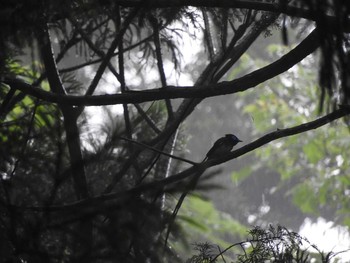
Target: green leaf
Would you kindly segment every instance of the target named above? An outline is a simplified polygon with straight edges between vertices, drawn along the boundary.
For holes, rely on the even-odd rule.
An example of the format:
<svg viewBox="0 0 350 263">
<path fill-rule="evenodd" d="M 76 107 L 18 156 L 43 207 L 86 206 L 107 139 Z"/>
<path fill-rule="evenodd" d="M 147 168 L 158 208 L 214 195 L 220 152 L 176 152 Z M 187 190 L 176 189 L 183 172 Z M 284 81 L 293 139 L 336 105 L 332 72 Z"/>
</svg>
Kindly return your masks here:
<svg viewBox="0 0 350 263">
<path fill-rule="evenodd" d="M 300 209 L 303 213 L 313 214 L 314 215 L 318 215 L 318 201 L 314 194 L 314 188 L 309 185 L 309 184 L 305 183 L 297 186 L 293 189 L 293 201 Z"/>
<path fill-rule="evenodd" d="M 327 196 L 328 198 L 328 193 L 330 188 L 331 188 L 329 181 L 326 181 L 320 188 L 318 193 L 319 195 L 319 203 L 322 205 L 326 204 L 328 199 Z"/>
<path fill-rule="evenodd" d="M 189 226 L 193 228 L 197 228 L 199 230 L 203 232 L 207 232 L 208 230 L 206 224 L 201 223 L 195 218 L 190 216 L 184 215 L 180 215 L 179 214 L 178 219 L 180 219 L 188 224 L 189 224 Z"/>
<path fill-rule="evenodd" d="M 344 175 L 346 176 L 339 176 L 338 179 L 342 185 L 347 186 L 349 186 L 350 184 L 350 176 Z"/>
<path fill-rule="evenodd" d="M 324 153 L 320 148 L 315 142 L 316 141 L 311 141 L 311 142 L 305 145 L 304 144 L 303 151 L 305 154 L 310 163 L 315 164 L 317 163 L 324 158 Z"/>
<path fill-rule="evenodd" d="M 346 217 L 343 221 L 343 224 L 346 226 L 350 227 L 350 217 Z"/>
<path fill-rule="evenodd" d="M 205 239 L 209 241 L 224 246 L 228 246 L 222 237 L 230 235 L 235 236 L 242 236 L 246 235 L 247 228 L 227 214 L 217 210 L 211 201 L 201 199 L 199 196 L 192 195 L 185 199 L 185 201 L 178 215 L 179 219 L 183 219 L 178 223 L 182 223 L 189 237 L 197 235 L 204 236 Z"/>
<path fill-rule="evenodd" d="M 252 173 L 252 170 L 250 166 L 248 166 L 241 169 L 242 170 L 232 172 L 231 177 L 231 181 L 232 179 L 233 183 L 237 185 L 238 184 L 246 178 Z"/>
</svg>

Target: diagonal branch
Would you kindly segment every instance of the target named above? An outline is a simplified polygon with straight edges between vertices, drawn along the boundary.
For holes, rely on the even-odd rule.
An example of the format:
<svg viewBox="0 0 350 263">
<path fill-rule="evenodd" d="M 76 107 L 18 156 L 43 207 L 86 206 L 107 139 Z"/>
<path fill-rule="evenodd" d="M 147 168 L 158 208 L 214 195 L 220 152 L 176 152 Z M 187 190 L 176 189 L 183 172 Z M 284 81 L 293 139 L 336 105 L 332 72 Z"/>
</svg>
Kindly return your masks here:
<svg viewBox="0 0 350 263">
<path fill-rule="evenodd" d="M 58 73 L 56 62 L 51 44 L 51 39 L 49 31 L 49 29 L 46 23 L 44 23 L 44 28 L 40 31 L 39 36 L 40 50 L 45 67 L 46 73 L 47 78 L 50 85 L 50 88 L 53 93 L 58 94 L 64 95 L 67 94 L 67 93 L 63 85 L 59 74 Z"/>
<path fill-rule="evenodd" d="M 134 18 L 137 14 L 139 9 L 135 8 L 129 15 L 126 19 L 123 26 L 120 30 L 111 44 L 110 48 L 109 49 L 103 59 L 96 73 L 94 78 L 91 83 L 86 92 L 86 95 L 92 95 L 96 88 L 106 68 L 110 62 L 110 59 L 114 56 L 114 52 L 123 38 L 124 34 L 129 26 L 129 25 Z"/>
<path fill-rule="evenodd" d="M 78 114 L 72 106 L 66 105 L 60 105 L 61 110 L 63 115 L 68 147 L 70 156 L 70 160 L 72 167 L 72 173 L 76 194 L 78 199 L 84 199 L 88 197 L 88 194 L 86 178 L 80 144 L 80 138 L 77 123 Z M 51 90 L 55 93 L 65 96 L 66 92 L 57 69 L 56 63 L 51 45 L 51 42 L 47 23 L 44 23 L 44 29 L 39 34 L 40 51 L 45 65 L 46 73 Z"/>
<path fill-rule="evenodd" d="M 73 17 L 70 21 L 74 26 L 75 28 L 79 33 L 92 51 L 96 53 L 100 58 L 102 62 L 107 58 L 104 52 L 95 45 L 92 41 L 87 35 L 84 31 L 83 29 Z M 110 71 L 112 72 L 119 82 L 121 82 L 120 77 L 116 70 L 111 63 L 110 60 L 114 55 L 116 53 L 112 53 L 114 54 L 109 58 L 108 59 L 108 63 L 107 65 Z M 116 37 L 123 37 L 118 35 L 117 35 Z M 120 53 L 119 49 L 118 51 L 118 55 Z M 96 74 L 95 77 L 96 79 Z"/>
<path fill-rule="evenodd" d="M 160 35 L 159 24 L 159 23 L 156 17 L 150 16 L 150 21 L 152 25 L 154 33 L 153 32 L 154 38 L 154 43 L 156 48 L 156 52 L 157 64 L 160 77 L 162 86 L 163 88 L 167 86 L 166 76 L 165 76 L 163 60 L 162 55 L 160 38 L 159 35 Z M 171 102 L 168 98 L 165 101 L 169 118 L 171 120 L 173 117 L 173 111 Z"/>
<path fill-rule="evenodd" d="M 218 69 L 213 78 L 214 82 L 218 82 L 228 71 L 241 57 L 247 50 L 256 40 L 260 36 L 262 31 L 268 26 L 272 24 L 279 16 L 276 14 L 268 14 L 266 18 L 262 21 L 258 21 L 255 26 L 253 26 L 248 34 L 244 37 L 240 43 L 232 47 L 229 46 L 227 51 L 224 56 L 226 62 Z M 243 35 L 247 28 L 251 22 L 247 20 L 246 24 L 240 25 L 234 38 L 235 38 L 241 34 Z M 235 45 L 237 40 L 233 42 Z"/>
<path fill-rule="evenodd" d="M 203 8 L 201 11 L 202 13 L 204 25 L 203 31 L 204 35 L 204 39 L 208 49 L 209 57 L 211 59 L 213 59 L 214 55 L 214 49 L 213 38 L 211 32 L 210 24 L 209 21 L 208 14 L 207 10 Z"/>
<path fill-rule="evenodd" d="M 143 147 L 144 148 L 148 149 L 160 154 L 171 158 L 174 159 L 191 164 L 192 165 L 198 165 L 198 163 L 181 157 L 173 155 L 163 151 L 161 151 L 153 147 L 137 141 L 133 140 L 120 136 L 119 137 L 120 139 L 136 144 Z"/>
<path fill-rule="evenodd" d="M 152 191 L 156 192 L 160 190 L 164 190 L 166 186 L 177 182 L 203 172 L 210 167 L 218 165 L 237 158 L 261 147 L 273 141 L 286 137 L 295 135 L 321 127 L 345 116 L 350 115 L 350 107 L 345 106 L 333 112 L 317 119 L 300 125 L 289 128 L 279 130 L 269 133 L 254 141 L 232 152 L 226 156 L 209 160 L 198 165 L 193 166 L 179 173 L 163 179 L 164 180 L 155 181 L 137 186 L 131 189 L 115 193 L 103 195 L 69 204 L 60 206 L 40 207 L 15 207 L 19 210 L 25 209 L 40 212 L 67 212 L 73 214 L 77 212 L 76 217 L 81 217 L 89 214 L 101 212 L 108 208 L 114 207 L 120 205 L 121 203 L 142 193 Z"/>
<path fill-rule="evenodd" d="M 91 65 L 99 63 L 103 61 L 104 56 L 101 58 L 96 58 L 96 59 L 73 66 L 65 68 L 59 69 L 59 73 L 65 73 L 77 70 L 85 67 Z M 150 36 L 144 38 L 138 42 L 129 46 L 125 48 L 124 47 L 124 51 L 129 51 L 133 49 L 150 40 L 153 36 L 154 35 L 150 35 Z M 115 51 L 117 52 L 114 52 L 112 57 L 117 56 L 119 53 L 119 51 Z"/>
<path fill-rule="evenodd" d="M 133 104 L 136 109 L 140 115 L 145 121 L 148 125 L 154 132 L 158 134 L 162 132 L 161 131 L 154 122 L 147 114 L 139 104 Z"/>
</svg>

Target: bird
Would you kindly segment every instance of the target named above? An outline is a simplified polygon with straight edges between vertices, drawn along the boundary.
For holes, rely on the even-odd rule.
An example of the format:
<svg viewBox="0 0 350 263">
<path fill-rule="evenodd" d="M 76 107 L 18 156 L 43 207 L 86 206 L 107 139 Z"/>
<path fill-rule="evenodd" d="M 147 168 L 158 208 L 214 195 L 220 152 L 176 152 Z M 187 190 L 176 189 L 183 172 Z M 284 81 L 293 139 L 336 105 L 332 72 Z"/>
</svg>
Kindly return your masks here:
<svg viewBox="0 0 350 263">
<path fill-rule="evenodd" d="M 230 152 L 231 152 L 232 148 L 240 142 L 242 142 L 238 137 L 232 134 L 226 134 L 225 136 L 218 139 L 211 148 L 206 155 L 205 159 L 202 161 L 204 161 L 222 156 Z"/>
<path fill-rule="evenodd" d="M 208 152 L 202 163 L 207 160 L 219 157 L 231 152 L 232 148 L 240 142 L 242 141 L 232 134 L 227 134 L 223 137 L 219 138 Z M 199 171 L 193 175 L 193 177 L 190 181 L 181 195 L 178 201 L 168 224 L 168 228 L 165 239 L 165 244 L 166 246 L 171 229 L 172 225 L 183 202 L 188 193 L 195 188 L 200 177 L 204 173 L 205 169 Z"/>
</svg>

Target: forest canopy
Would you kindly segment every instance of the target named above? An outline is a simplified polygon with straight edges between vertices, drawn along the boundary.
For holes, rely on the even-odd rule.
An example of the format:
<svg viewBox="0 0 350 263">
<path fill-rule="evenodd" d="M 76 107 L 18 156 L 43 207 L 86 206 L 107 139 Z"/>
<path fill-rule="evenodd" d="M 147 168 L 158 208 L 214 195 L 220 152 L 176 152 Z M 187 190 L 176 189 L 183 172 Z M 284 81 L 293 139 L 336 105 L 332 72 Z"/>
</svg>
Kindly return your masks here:
<svg viewBox="0 0 350 263">
<path fill-rule="evenodd" d="M 254 262 L 258 260 L 285 260 L 277 262 L 307 262 L 315 257 L 329 263 L 334 254 L 323 254 L 320 249 L 310 254 L 301 244 L 316 248 L 288 227 L 298 230 L 306 217 L 316 220 L 321 217 L 345 227 L 350 227 L 349 204 L 350 169 L 346 156 L 349 147 L 348 130 L 350 109 L 349 64 L 350 5 L 347 1 L 201 0 L 100 0 L 50 1 L 2 1 L 0 5 L 0 214 L 0 254 L 5 262 L 175 262 L 179 261 L 198 262 Z M 224 184 L 229 190 L 226 197 L 219 197 Z M 198 254 L 194 255 L 188 240 L 195 243 Z M 206 242 L 215 243 L 219 251 L 213 254 L 213 247 Z M 290 226 L 268 226 L 281 222 Z M 250 234 L 250 241 L 238 242 Z M 214 196 L 219 206 L 209 200 Z"/>
</svg>

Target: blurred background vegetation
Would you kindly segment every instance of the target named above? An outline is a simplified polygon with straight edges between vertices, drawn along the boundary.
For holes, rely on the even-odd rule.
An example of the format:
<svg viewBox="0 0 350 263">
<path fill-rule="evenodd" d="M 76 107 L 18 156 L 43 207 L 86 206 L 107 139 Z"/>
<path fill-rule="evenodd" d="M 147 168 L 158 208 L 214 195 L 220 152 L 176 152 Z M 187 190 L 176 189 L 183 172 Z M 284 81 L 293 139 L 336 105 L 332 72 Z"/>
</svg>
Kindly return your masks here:
<svg viewBox="0 0 350 263">
<path fill-rule="evenodd" d="M 342 234 L 347 236 L 350 225 L 350 176 L 347 156 L 349 145 L 347 119 L 338 120 L 318 129 L 274 141 L 238 158 L 209 169 L 203 174 L 195 191 L 186 198 L 173 226 L 169 240 L 164 247 L 164 238 L 178 197 L 186 188 L 186 179 L 164 189 L 157 189 L 128 196 L 125 191 L 159 180 L 188 169 L 189 165 L 177 160 L 167 158 L 150 148 L 200 163 L 215 141 L 227 133 L 235 133 L 246 145 L 269 132 L 294 126 L 311 121 L 346 102 L 346 92 L 341 92 L 346 78 L 340 76 L 346 69 L 327 69 L 327 59 L 335 59 L 340 67 L 345 63 L 334 58 L 340 47 L 329 46 L 335 50 L 330 55 L 326 40 L 322 48 L 282 74 L 244 92 L 209 98 L 199 101 L 187 118 L 182 118 L 169 136 L 165 132 L 172 124 L 184 105 L 191 106 L 180 99 L 81 108 L 72 106 L 68 112 L 76 117 L 68 126 L 67 107 L 26 95 L 13 85 L 13 80 L 54 93 L 42 45 L 45 41 L 43 24 L 47 26 L 58 74 L 68 95 L 83 95 L 97 81 L 94 94 L 125 93 L 174 85 L 185 86 L 215 84 L 216 74 L 228 60 L 222 62 L 206 80 L 205 72 L 220 54 L 229 48 L 229 40 L 240 34 L 239 28 L 248 36 L 259 30 L 259 36 L 247 45 L 239 59 L 216 81 L 231 81 L 272 63 L 297 46 L 319 22 L 281 16 L 279 20 L 261 10 L 232 8 L 228 10 L 203 7 L 174 7 L 158 9 L 154 6 L 126 7 L 112 1 L 63 1 L 58 4 L 53 1 L 6 1 L 2 4 L 1 49 L 0 59 L 1 87 L 0 161 L 1 189 L 0 253 L 5 262 L 174 262 L 178 261 L 201 262 L 263 262 L 312 262 L 314 257 L 321 262 L 330 262 L 331 258 L 347 260 L 343 253 L 333 254 L 318 248 L 330 240 L 324 240 L 315 246 L 297 233 L 309 222 L 317 223 L 321 219 L 332 223 L 333 228 L 342 227 Z M 68 132 L 73 125 L 77 126 L 81 159 L 89 195 L 85 197 L 77 196 L 71 147 Z M 121 198 L 100 206 L 92 202 L 111 193 L 120 194 Z M 331 246 L 337 252 L 350 247 L 348 243 Z M 108 64 L 100 76 L 101 65 L 111 51 Z M 304 6 L 295 0 L 294 7 L 310 8 L 311 0 Z M 115 49 L 110 49 L 121 31 L 122 37 Z M 338 1 L 331 1 L 334 12 L 340 12 Z M 329 82 L 321 75 L 328 70 Z M 314 15 L 320 15 L 325 10 L 317 9 Z M 344 15 L 350 10 L 344 2 Z M 91 199 L 90 208 L 83 206 Z M 326 86 L 334 80 L 335 87 Z M 261 28 L 261 21 L 267 23 Z"/>
</svg>

